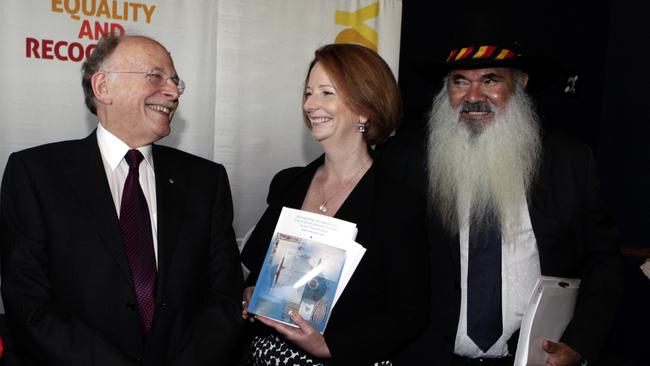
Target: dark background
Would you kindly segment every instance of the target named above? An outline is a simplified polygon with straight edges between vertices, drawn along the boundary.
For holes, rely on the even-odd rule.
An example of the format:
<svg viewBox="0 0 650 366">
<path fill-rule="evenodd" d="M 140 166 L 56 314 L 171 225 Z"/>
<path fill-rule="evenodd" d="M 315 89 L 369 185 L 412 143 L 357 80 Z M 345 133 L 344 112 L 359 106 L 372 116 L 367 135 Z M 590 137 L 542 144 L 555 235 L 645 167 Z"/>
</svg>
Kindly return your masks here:
<svg viewBox="0 0 650 366">
<path fill-rule="evenodd" d="M 650 155 L 649 151 L 650 113 L 643 108 L 649 105 L 650 63 L 645 54 L 650 35 L 650 2 L 646 0 L 541 1 L 495 2 L 489 4 L 517 24 L 517 34 L 531 55 L 539 57 L 546 66 L 543 74 L 535 81 L 532 73 L 530 83 L 534 97 L 545 129 L 559 131 L 591 146 L 599 165 L 604 197 L 619 225 L 619 240 L 624 257 L 624 271 L 625 285 L 621 309 L 605 352 L 606 358 L 601 365 L 650 365 L 647 349 L 650 345 L 650 282 L 638 268 L 650 254 L 650 241 L 646 232 L 650 225 Z M 421 60 L 442 60 L 453 47 L 448 41 L 459 28 L 473 26 L 463 21 L 468 11 L 476 5 L 472 1 L 434 2 L 404 0 L 403 7 L 399 81 L 404 103 L 404 121 L 398 133 L 408 130 L 423 130 L 432 98 L 440 88 L 440 81 L 426 80 Z M 578 76 L 573 90 L 567 90 L 571 85 L 569 78 Z"/>
</svg>

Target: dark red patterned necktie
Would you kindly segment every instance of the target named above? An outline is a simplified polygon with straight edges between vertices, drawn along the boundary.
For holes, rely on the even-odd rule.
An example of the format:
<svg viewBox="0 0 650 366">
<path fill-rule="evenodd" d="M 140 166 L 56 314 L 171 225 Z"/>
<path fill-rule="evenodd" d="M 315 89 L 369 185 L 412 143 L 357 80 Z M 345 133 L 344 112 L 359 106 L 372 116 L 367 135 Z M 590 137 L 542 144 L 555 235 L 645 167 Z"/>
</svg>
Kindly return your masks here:
<svg viewBox="0 0 650 366">
<path fill-rule="evenodd" d="M 120 213 L 120 225 L 122 233 L 123 242 L 132 276 L 135 291 L 137 299 L 143 334 L 147 334 L 150 330 L 155 308 L 154 300 L 157 275 L 150 217 L 147 203 L 139 182 L 139 165 L 144 156 L 137 150 L 129 150 L 124 157 L 129 166 L 129 171 L 125 183 L 122 197 Z"/>
</svg>

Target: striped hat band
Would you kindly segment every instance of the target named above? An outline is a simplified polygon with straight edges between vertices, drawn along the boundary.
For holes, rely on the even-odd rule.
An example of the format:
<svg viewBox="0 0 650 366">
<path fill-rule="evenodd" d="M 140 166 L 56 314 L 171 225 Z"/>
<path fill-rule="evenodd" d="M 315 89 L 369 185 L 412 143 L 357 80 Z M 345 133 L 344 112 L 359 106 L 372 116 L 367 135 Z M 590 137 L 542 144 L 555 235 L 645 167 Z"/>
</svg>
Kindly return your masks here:
<svg viewBox="0 0 650 366">
<path fill-rule="evenodd" d="M 517 54 L 511 50 L 488 45 L 483 45 L 485 46 L 459 48 L 451 51 L 446 61 L 447 63 L 451 63 L 464 60 L 476 59 L 477 60 L 490 60 L 497 61 L 510 59 L 522 55 Z"/>
</svg>

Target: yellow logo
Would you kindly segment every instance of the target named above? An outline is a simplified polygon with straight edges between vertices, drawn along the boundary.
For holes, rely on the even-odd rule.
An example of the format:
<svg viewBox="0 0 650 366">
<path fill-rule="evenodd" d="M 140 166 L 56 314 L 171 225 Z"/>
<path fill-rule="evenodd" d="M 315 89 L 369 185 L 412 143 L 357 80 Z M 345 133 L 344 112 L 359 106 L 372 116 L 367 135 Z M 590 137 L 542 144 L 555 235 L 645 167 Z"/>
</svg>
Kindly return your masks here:
<svg viewBox="0 0 650 366">
<path fill-rule="evenodd" d="M 376 52 L 378 51 L 378 32 L 365 23 L 368 20 L 375 18 L 379 15 L 379 1 L 353 12 L 341 11 L 336 11 L 335 21 L 337 25 L 347 26 L 351 27 L 340 32 L 335 39 L 335 43 L 353 43 L 360 44 L 372 49 Z"/>
</svg>

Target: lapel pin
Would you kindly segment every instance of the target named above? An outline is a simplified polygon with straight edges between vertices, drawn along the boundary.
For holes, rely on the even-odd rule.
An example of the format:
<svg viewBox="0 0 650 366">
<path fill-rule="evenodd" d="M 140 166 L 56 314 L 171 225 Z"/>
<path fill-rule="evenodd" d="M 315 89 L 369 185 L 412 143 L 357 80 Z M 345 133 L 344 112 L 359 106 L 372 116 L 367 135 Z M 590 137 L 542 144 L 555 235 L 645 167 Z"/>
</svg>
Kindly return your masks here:
<svg viewBox="0 0 650 366">
<path fill-rule="evenodd" d="M 169 180 L 168 180 L 170 184 L 174 184 L 175 183 L 173 178 L 169 178 Z"/>
</svg>

